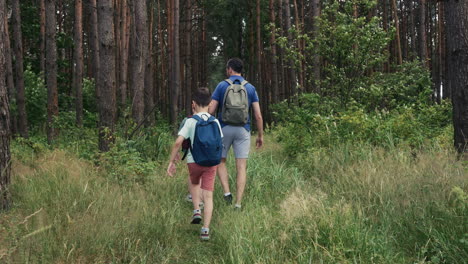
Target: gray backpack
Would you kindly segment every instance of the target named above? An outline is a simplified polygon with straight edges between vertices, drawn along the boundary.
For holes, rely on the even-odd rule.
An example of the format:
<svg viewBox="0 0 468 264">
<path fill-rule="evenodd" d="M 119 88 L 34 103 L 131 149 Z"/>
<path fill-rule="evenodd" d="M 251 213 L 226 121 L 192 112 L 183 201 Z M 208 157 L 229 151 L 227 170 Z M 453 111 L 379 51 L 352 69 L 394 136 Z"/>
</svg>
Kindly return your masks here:
<svg viewBox="0 0 468 264">
<path fill-rule="evenodd" d="M 248 82 L 244 80 L 241 84 L 236 84 L 230 79 L 224 80 L 229 83 L 229 85 L 225 92 L 224 97 L 222 109 L 222 121 L 227 124 L 235 126 L 241 126 L 245 125 L 248 121 L 248 112 L 249 108 L 247 91 L 245 86 Z"/>
</svg>

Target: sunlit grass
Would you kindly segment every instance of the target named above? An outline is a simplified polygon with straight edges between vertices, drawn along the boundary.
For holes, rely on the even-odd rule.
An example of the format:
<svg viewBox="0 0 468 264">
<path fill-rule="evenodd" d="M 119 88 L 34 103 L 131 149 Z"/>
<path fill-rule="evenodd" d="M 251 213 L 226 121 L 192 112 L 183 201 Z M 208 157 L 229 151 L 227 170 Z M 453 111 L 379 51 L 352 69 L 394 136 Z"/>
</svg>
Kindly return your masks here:
<svg viewBox="0 0 468 264">
<path fill-rule="evenodd" d="M 383 149 L 367 146 L 337 146 L 331 149 L 315 150 L 297 157 L 296 163 L 284 158 L 281 148 L 268 140 L 265 149 L 253 152 L 248 167 L 248 182 L 242 212 L 224 204 L 219 182 L 215 190 L 215 208 L 211 229 L 211 241 L 201 242 L 198 236 L 200 226 L 189 225 L 192 207 L 185 201 L 187 172 L 184 164 L 179 164 L 177 177 L 171 179 L 165 175 L 165 161 L 156 161 L 159 165 L 144 183 L 132 182 L 125 184 L 110 177 L 111 173 L 66 151 L 60 150 L 45 150 L 35 156 L 24 151 L 14 159 L 12 192 L 14 199 L 14 209 L 0 216 L 0 262 L 14 263 L 287 263 L 462 263 L 468 259 L 467 176 L 462 162 L 456 161 L 454 153 L 441 148 L 415 151 L 400 149 Z M 232 158 L 227 161 L 235 194 L 234 165 Z"/>
</svg>

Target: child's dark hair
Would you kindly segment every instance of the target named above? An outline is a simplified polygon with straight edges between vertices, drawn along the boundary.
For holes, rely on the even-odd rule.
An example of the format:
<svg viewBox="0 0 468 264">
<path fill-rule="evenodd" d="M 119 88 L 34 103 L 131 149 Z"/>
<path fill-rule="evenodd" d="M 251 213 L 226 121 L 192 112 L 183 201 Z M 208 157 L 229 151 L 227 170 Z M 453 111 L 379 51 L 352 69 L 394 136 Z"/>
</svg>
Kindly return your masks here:
<svg viewBox="0 0 468 264">
<path fill-rule="evenodd" d="M 195 101 L 196 104 L 202 107 L 205 107 L 209 105 L 211 101 L 211 94 L 208 88 L 204 87 L 200 87 L 194 92 L 192 96 L 192 100 Z"/>
<path fill-rule="evenodd" d="M 242 73 L 243 67 L 243 61 L 241 59 L 237 58 L 233 58 L 229 59 L 226 65 L 226 68 L 230 68 L 236 72 L 238 73 Z"/>
</svg>

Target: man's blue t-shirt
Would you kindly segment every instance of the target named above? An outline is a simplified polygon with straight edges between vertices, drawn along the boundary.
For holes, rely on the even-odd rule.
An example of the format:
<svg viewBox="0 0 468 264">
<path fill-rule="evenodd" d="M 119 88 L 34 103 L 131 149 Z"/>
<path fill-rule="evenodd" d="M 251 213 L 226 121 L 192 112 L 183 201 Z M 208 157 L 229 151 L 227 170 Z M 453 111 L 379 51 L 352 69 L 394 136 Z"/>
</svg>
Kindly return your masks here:
<svg viewBox="0 0 468 264">
<path fill-rule="evenodd" d="M 224 80 L 218 84 L 215 90 L 212 95 L 212 99 L 218 101 L 218 110 L 217 108 L 218 115 L 218 119 L 222 127 L 226 126 L 227 124 L 223 122 L 222 117 L 221 108 L 223 105 L 223 101 L 226 90 L 229 86 L 229 83 Z M 248 83 L 245 86 L 247 91 L 249 107 L 249 111 L 250 111 L 252 103 L 259 102 L 259 99 L 255 88 L 252 84 Z M 234 75 L 229 77 L 234 83 L 240 83 L 245 79 L 241 76 Z M 243 127 L 248 131 L 251 129 L 250 124 L 250 115 L 248 121 Z"/>
</svg>

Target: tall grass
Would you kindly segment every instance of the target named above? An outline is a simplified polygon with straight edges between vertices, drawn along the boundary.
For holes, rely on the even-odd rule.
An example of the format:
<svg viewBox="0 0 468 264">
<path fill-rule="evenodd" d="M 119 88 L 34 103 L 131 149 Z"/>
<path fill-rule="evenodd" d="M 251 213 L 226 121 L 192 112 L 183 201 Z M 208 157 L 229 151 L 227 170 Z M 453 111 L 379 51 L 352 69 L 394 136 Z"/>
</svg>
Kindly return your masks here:
<svg viewBox="0 0 468 264">
<path fill-rule="evenodd" d="M 465 263 L 468 258 L 467 177 L 463 162 L 455 160 L 455 154 L 443 148 L 430 148 L 418 152 L 402 149 L 382 149 L 366 145 L 342 145 L 302 154 L 295 162 L 285 159 L 280 147 L 268 140 L 264 150 L 253 153 L 248 166 L 248 183 L 242 211 L 237 211 L 223 203 L 221 187 L 216 183 L 215 196 L 215 209 L 211 229 L 211 241 L 201 242 L 198 237 L 200 226 L 189 225 L 192 207 L 185 201 L 187 172 L 184 165 L 180 165 L 176 179 L 166 177 L 164 158 L 154 161 L 154 171 L 143 183 L 114 181 L 112 167 L 98 166 L 64 150 L 45 150 L 39 155 L 15 150 L 12 191 L 14 198 L 14 209 L 0 216 L 0 262 L 13 263 L 309 263 Z M 228 162 L 230 173 L 235 172 L 232 157 Z M 231 186 L 235 188 L 235 180 L 231 174 Z"/>
</svg>

